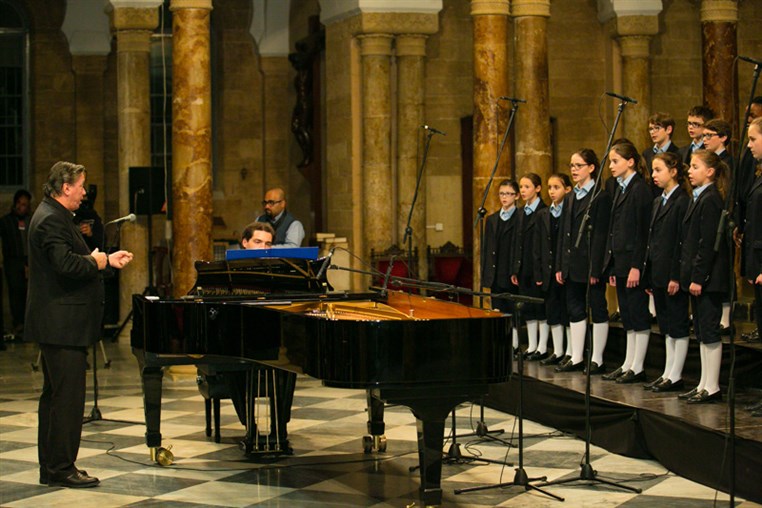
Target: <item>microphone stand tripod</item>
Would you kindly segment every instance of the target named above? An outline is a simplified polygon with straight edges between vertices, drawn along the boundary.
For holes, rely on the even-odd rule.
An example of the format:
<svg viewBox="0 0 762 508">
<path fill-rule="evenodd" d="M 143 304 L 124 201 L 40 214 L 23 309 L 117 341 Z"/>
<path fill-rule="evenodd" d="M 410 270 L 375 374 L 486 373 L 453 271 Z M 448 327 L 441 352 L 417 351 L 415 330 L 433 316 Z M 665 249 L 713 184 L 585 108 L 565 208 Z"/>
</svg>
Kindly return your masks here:
<svg viewBox="0 0 762 508">
<path fill-rule="evenodd" d="M 96 346 L 95 342 L 92 346 L 93 358 L 93 404 L 94 404 L 89 415 L 83 419 L 83 424 L 85 424 L 97 421 L 105 421 L 130 424 L 138 424 L 140 423 L 131 421 L 114 419 L 103 419 L 98 403 L 99 389 L 97 371 L 97 361 Z M 117 229 L 116 238 L 119 238 L 122 223 L 117 223 Z M 103 250 L 108 254 L 110 247 Z M 101 342 L 101 348 L 102 346 L 102 336 L 99 342 Z"/>
<path fill-rule="evenodd" d="M 453 493 L 458 494 L 466 492 L 471 492 L 497 488 L 516 486 L 524 487 L 525 490 L 533 490 L 560 501 L 564 501 L 564 498 L 543 489 L 539 486 L 534 485 L 530 482 L 544 481 L 548 478 L 545 476 L 534 478 L 530 478 L 527 474 L 524 468 L 523 455 L 523 398 L 524 362 L 522 354 L 518 354 L 518 408 L 517 412 L 518 424 L 518 466 L 515 470 L 514 481 L 490 485 L 456 489 Z M 525 303 L 543 304 L 544 300 L 540 298 L 528 297 L 507 293 L 503 293 L 498 296 L 515 302 L 515 310 L 514 314 L 515 320 L 512 320 L 513 327 L 520 326 L 521 318 L 521 311 Z"/>
<path fill-rule="evenodd" d="M 588 271 L 586 283 L 586 305 L 588 326 L 586 327 L 585 346 L 587 351 L 586 366 L 586 381 L 584 402 L 585 406 L 585 446 L 584 461 L 581 465 L 580 475 L 575 478 L 560 479 L 544 483 L 540 486 L 557 485 L 580 481 L 590 482 L 589 485 L 602 484 L 620 488 L 636 493 L 642 493 L 641 489 L 618 483 L 598 477 L 598 472 L 594 470 L 590 462 L 590 448 L 592 436 L 591 411 L 591 384 L 592 340 L 592 314 L 590 302 L 591 279 L 592 273 L 592 225 L 589 221 L 593 201 L 602 191 L 602 170 L 613 142 L 613 138 L 627 102 L 623 101 L 619 105 L 617 115 L 609 136 L 605 153 L 598 169 L 598 175 L 575 242 L 575 247 L 579 247 L 583 234 L 587 234 L 588 244 Z M 570 209 L 565 213 L 571 213 Z"/>
</svg>

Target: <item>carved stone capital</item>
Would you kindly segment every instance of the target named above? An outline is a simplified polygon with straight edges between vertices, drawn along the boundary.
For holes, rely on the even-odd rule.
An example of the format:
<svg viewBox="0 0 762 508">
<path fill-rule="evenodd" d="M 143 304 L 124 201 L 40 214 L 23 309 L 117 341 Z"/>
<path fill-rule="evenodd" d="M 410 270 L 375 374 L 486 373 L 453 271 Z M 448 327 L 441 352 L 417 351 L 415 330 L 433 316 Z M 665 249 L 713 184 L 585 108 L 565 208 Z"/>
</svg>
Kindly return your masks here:
<svg viewBox="0 0 762 508">
<path fill-rule="evenodd" d="M 499 15 L 510 16 L 510 0 L 471 0 L 471 16 L 494 15 Z"/>
<path fill-rule="evenodd" d="M 112 23 L 115 30 L 120 31 L 136 30 L 147 31 L 152 31 L 158 26 L 159 16 L 158 8 L 145 8 L 123 7 L 118 7 L 113 10 L 112 15 Z"/>
<path fill-rule="evenodd" d="M 360 51 L 362 56 L 391 56 L 392 52 L 392 43 L 394 39 L 394 36 L 390 34 L 366 34 L 358 36 L 361 48 Z"/>
<path fill-rule="evenodd" d="M 203 9 L 211 11 L 213 7 L 212 6 L 212 0 L 171 0 L 170 5 L 170 11 L 175 11 L 181 9 Z"/>
<path fill-rule="evenodd" d="M 407 56 L 415 56 L 426 57 L 426 44 L 427 36 L 418 34 L 404 34 L 397 36 L 395 44 L 396 48 L 396 54 L 398 57 Z"/>
<path fill-rule="evenodd" d="M 512 5 L 512 13 L 513 17 L 535 16 L 546 17 L 550 17 L 550 0 L 513 0 Z"/>
<path fill-rule="evenodd" d="M 107 55 L 72 55 L 72 67 L 76 74 L 81 75 L 89 74 L 92 75 L 96 75 L 103 74 L 107 65 Z"/>
<path fill-rule="evenodd" d="M 702 23 L 713 22 L 724 22 L 737 23 L 739 19 L 738 14 L 738 2 L 735 0 L 701 0 L 700 19 Z"/>
<path fill-rule="evenodd" d="M 640 36 L 642 35 L 635 36 L 629 35 L 627 36 L 620 36 L 619 40 L 622 56 L 628 58 L 648 58 L 650 55 L 650 36 Z"/>
<path fill-rule="evenodd" d="M 658 17 L 654 15 L 634 15 L 632 16 L 623 16 L 616 18 L 616 32 L 618 36 L 650 36 L 658 34 L 659 30 L 659 26 Z"/>
</svg>

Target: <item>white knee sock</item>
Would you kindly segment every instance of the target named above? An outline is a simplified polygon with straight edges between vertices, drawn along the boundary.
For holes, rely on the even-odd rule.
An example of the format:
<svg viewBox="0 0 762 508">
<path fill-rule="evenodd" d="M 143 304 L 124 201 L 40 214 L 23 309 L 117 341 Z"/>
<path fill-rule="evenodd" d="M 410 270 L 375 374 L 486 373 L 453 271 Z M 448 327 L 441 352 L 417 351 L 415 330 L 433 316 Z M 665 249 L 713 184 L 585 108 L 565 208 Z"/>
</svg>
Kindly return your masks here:
<svg viewBox="0 0 762 508">
<path fill-rule="evenodd" d="M 720 390 L 719 380 L 722 356 L 722 342 L 711 343 L 706 345 L 706 377 L 704 389 L 711 395 Z"/>
<path fill-rule="evenodd" d="M 696 388 L 697 392 L 699 392 L 705 388 L 706 382 L 707 365 L 706 364 L 706 347 L 702 342 L 699 347 L 700 347 L 700 354 L 701 372 L 700 379 L 699 383 Z"/>
<path fill-rule="evenodd" d="M 547 323 L 547 320 L 540 320 L 539 323 L 539 336 L 537 350 L 539 353 L 544 354 L 547 352 L 547 347 L 549 336 L 550 327 Z"/>
<path fill-rule="evenodd" d="M 650 339 L 650 330 L 642 330 L 634 332 L 634 347 L 633 360 L 630 369 L 636 374 L 638 374 L 644 370 L 644 363 Z"/>
<path fill-rule="evenodd" d="M 566 356 L 572 357 L 572 343 L 571 326 L 567 326 L 565 332 L 566 330 L 566 339 L 567 343 L 565 353 Z"/>
<path fill-rule="evenodd" d="M 674 361 L 675 347 L 675 339 L 666 334 L 665 339 L 665 367 L 663 372 L 661 376 L 662 379 L 667 380 L 672 370 L 672 366 Z"/>
<path fill-rule="evenodd" d="M 607 341 L 609 325 L 608 321 L 601 323 L 594 323 L 592 336 L 593 342 L 592 361 L 596 362 L 597 365 L 603 365 L 603 357 Z"/>
<path fill-rule="evenodd" d="M 682 372 L 687 355 L 689 344 L 689 337 L 674 338 L 674 353 L 672 367 L 668 378 L 674 383 L 678 381 L 682 378 Z"/>
<path fill-rule="evenodd" d="M 563 356 L 564 333 L 564 329 L 563 325 L 552 325 L 550 329 L 553 345 L 553 354 L 560 358 Z"/>
<path fill-rule="evenodd" d="M 570 338 L 569 342 L 571 343 L 571 361 L 573 364 L 577 364 L 583 361 L 584 350 L 585 346 L 585 338 L 587 323 L 585 320 L 577 322 L 572 322 L 570 325 Z"/>
<path fill-rule="evenodd" d="M 514 351 L 518 351 L 519 349 L 519 340 L 518 331 L 516 327 L 512 327 L 512 344 Z"/>
<path fill-rule="evenodd" d="M 730 303 L 723 303 L 722 306 L 721 326 L 725 328 L 730 327 Z"/>
<path fill-rule="evenodd" d="M 527 353 L 531 353 L 537 350 L 537 345 L 538 320 L 528 320 L 526 323 L 528 340 L 528 344 Z"/>
<path fill-rule="evenodd" d="M 652 317 L 656 316 L 655 302 L 654 299 L 653 294 L 649 295 L 649 312 Z"/>
<path fill-rule="evenodd" d="M 625 372 L 631 369 L 634 357 L 635 347 L 635 330 L 626 330 L 626 352 L 624 362 L 621 367 L 622 371 Z"/>
</svg>

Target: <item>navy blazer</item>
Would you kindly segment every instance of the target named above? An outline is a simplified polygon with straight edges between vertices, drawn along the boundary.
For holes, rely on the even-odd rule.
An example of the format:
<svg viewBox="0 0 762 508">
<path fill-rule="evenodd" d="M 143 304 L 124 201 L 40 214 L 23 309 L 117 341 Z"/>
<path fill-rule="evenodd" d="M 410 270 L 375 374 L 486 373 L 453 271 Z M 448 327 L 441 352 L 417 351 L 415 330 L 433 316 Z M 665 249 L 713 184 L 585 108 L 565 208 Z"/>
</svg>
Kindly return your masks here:
<svg viewBox="0 0 762 508">
<path fill-rule="evenodd" d="M 714 251 L 717 231 L 724 204 L 723 200 L 717 186 L 713 184 L 706 188 L 695 201 L 691 199 L 681 226 L 680 286 L 684 291 L 688 291 L 691 283 L 696 283 L 702 285 L 702 292 L 727 292 L 729 288 L 729 257 L 727 245 L 727 237 L 721 242 L 719 253 Z"/>
<path fill-rule="evenodd" d="M 661 195 L 653 200 L 646 260 L 643 272 L 651 288 L 666 288 L 671 280 L 680 281 L 680 228 L 691 199 L 682 187 L 677 187 L 663 206 Z"/>
<path fill-rule="evenodd" d="M 758 275 L 762 273 L 762 176 L 757 176 L 753 182 L 746 199 L 747 206 L 746 210 L 743 243 L 744 265 L 743 276 L 749 280 L 755 280 Z"/>
<path fill-rule="evenodd" d="M 688 145 L 680 148 L 678 152 L 682 161 L 686 164 L 690 165 L 691 157 L 693 152 L 691 148 L 692 144 L 688 142 Z M 699 148 L 700 149 L 706 148 L 705 147 L 702 140 L 702 143 Z"/>
<path fill-rule="evenodd" d="M 500 211 L 496 212 L 486 217 L 481 259 L 481 287 L 491 288 L 496 286 L 505 287 L 509 286 L 510 271 L 513 265 L 513 245 L 516 233 L 517 215 L 520 211 L 517 207 L 513 215 L 498 236 L 498 229 L 500 225 Z M 499 280 L 498 270 L 503 266 L 505 270 L 505 280 Z M 498 259 L 498 251 L 499 249 L 502 259 Z"/>
<path fill-rule="evenodd" d="M 649 176 L 652 171 L 652 162 L 654 158 L 655 154 L 652 146 L 643 151 L 641 155 L 647 169 Z M 680 148 L 672 141 L 666 151 L 667 153 L 671 153 L 680 154 Z M 654 185 L 657 189 L 661 190 L 660 189 Z"/>
<path fill-rule="evenodd" d="M 560 226 L 563 219 L 563 213 L 558 219 L 559 230 L 554 243 L 553 238 L 553 233 L 551 229 L 551 215 L 549 207 L 545 207 L 537 213 L 536 224 L 535 228 L 533 253 L 534 257 L 533 263 L 534 275 L 533 280 L 542 284 L 542 288 L 545 292 L 550 288 L 551 282 L 555 280 L 556 266 L 556 255 L 560 241 Z"/>
<path fill-rule="evenodd" d="M 101 273 L 79 229 L 73 222 L 73 214 L 54 199 L 45 196 L 31 219 L 28 235 L 29 247 L 29 285 L 26 311 L 25 338 L 39 343 L 66 346 L 88 346 L 100 339 L 104 300 L 104 290 Z"/>
<path fill-rule="evenodd" d="M 593 200 L 590 209 L 590 221 L 588 225 L 592 226 L 590 235 L 583 233 L 578 247 L 575 247 L 578 232 L 574 224 L 580 224 L 586 210 L 588 202 L 591 198 L 590 193 L 574 205 L 576 197 L 574 192 L 570 192 L 565 198 L 560 231 L 559 246 L 556 261 L 557 271 L 562 272 L 563 279 L 569 279 L 575 282 L 585 283 L 588 278 L 588 260 L 592 261 L 591 276 L 600 279 L 603 275 L 603 262 L 612 204 L 611 195 L 603 189 Z"/>
<path fill-rule="evenodd" d="M 645 260 L 652 200 L 652 194 L 641 174 L 635 173 L 630 181 L 625 192 L 617 185 L 613 200 L 604 263 L 604 271 L 609 275 L 620 277 L 627 277 L 631 268 L 642 270 Z"/>
<path fill-rule="evenodd" d="M 517 230 L 511 275 L 521 275 L 521 279 L 533 280 L 534 274 L 533 262 L 534 260 L 534 237 L 536 230 L 537 214 L 548 206 L 540 199 L 533 213 L 526 215 L 523 207 L 515 211 L 518 215 Z"/>
</svg>

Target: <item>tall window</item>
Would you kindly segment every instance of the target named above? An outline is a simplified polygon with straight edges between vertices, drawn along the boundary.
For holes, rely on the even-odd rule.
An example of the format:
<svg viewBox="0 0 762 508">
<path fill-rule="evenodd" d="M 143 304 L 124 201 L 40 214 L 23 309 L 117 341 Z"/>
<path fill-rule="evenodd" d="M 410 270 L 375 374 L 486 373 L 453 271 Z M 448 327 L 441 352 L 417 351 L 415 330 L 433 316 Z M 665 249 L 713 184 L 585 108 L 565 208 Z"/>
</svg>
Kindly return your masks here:
<svg viewBox="0 0 762 508">
<path fill-rule="evenodd" d="M 0 188 L 14 189 L 25 186 L 27 180 L 28 150 L 26 65 L 27 39 L 27 30 L 20 12 L 8 0 L 0 0 Z"/>
</svg>

